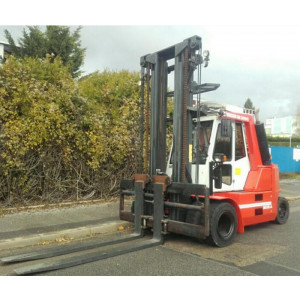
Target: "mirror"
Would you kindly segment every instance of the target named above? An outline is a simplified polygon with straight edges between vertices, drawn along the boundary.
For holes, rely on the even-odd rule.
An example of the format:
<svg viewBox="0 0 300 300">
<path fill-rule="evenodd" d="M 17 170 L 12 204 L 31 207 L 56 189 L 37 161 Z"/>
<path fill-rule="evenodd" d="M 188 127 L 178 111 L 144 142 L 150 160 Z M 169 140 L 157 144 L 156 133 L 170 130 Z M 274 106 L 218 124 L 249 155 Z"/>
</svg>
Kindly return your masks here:
<svg viewBox="0 0 300 300">
<path fill-rule="evenodd" d="M 226 119 L 222 119 L 221 122 L 221 137 L 226 137 L 230 138 L 232 134 L 232 120 Z"/>
<path fill-rule="evenodd" d="M 222 188 L 222 170 L 221 166 L 219 166 L 214 169 L 214 176 L 215 188 L 220 189 Z"/>
</svg>

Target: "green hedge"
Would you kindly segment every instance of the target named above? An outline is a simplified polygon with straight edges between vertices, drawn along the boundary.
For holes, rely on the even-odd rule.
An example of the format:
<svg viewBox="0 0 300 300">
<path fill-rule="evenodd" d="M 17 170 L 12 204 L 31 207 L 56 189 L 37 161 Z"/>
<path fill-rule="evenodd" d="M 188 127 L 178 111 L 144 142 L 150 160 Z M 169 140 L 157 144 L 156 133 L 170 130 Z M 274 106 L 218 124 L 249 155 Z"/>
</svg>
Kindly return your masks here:
<svg viewBox="0 0 300 300">
<path fill-rule="evenodd" d="M 276 146 L 289 147 L 290 145 L 290 138 L 288 137 L 279 137 L 267 136 L 268 144 L 271 146 Z M 291 146 L 294 147 L 296 147 L 300 145 L 300 137 L 298 136 L 294 137 L 292 136 L 291 142 Z"/>
</svg>

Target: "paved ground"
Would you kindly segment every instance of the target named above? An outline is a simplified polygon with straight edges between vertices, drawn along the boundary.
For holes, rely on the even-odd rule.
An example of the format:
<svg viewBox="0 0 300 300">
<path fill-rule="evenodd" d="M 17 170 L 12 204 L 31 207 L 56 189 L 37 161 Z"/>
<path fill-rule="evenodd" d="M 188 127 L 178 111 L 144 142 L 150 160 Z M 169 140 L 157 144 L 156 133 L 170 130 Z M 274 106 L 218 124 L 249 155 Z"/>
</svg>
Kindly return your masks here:
<svg viewBox="0 0 300 300">
<path fill-rule="evenodd" d="M 284 197 L 291 199 L 300 199 L 300 184 L 299 180 L 282 180 L 280 181 L 281 191 L 281 195 Z"/>
<path fill-rule="evenodd" d="M 212 248 L 203 243 L 188 238 L 170 235 L 163 246 L 128 254 L 124 257 L 116 257 L 107 260 L 49 273 L 51 275 L 300 275 L 300 257 L 299 253 L 300 239 L 298 232 L 295 228 L 299 228 L 300 224 L 300 193 L 300 184 L 296 181 L 286 180 L 281 183 L 282 195 L 288 198 L 291 203 L 291 218 L 285 226 L 279 226 L 269 223 L 247 228 L 245 235 L 238 235 L 236 242 L 229 247 L 220 249 Z M 22 212 L 6 215 L 0 218 L 0 256 L 23 251 L 20 247 L 27 247 L 34 245 L 33 249 L 45 248 L 64 242 L 79 243 L 72 238 L 78 239 L 90 237 L 97 239 L 106 239 L 108 234 L 115 234 L 120 235 L 130 230 L 132 224 L 118 220 L 118 203 L 83 205 L 74 207 Z M 8 274 L 11 268 L 1 266 L 0 275 Z M 170 261 L 177 262 L 172 268 Z"/>
<path fill-rule="evenodd" d="M 82 205 L 65 208 L 61 208 L 45 209 L 37 208 L 27 211 L 19 212 L 5 215 L 0 218 L 0 249 L 8 249 L 38 244 L 44 244 L 53 242 L 85 237 L 101 234 L 113 233 L 119 230 L 119 228 L 126 229 L 131 223 L 120 221 L 118 215 L 118 202 L 110 202 L 108 203 Z"/>
<path fill-rule="evenodd" d="M 141 276 L 229 276 L 251 276 L 255 275 L 280 276 L 300 276 L 300 236 L 296 228 L 300 227 L 300 200 L 291 204 L 290 220 L 284 225 L 279 225 L 272 223 L 267 223 L 247 228 L 244 234 L 237 235 L 236 241 L 227 248 L 216 248 L 209 246 L 204 242 L 177 235 L 169 235 L 163 245 L 103 260 L 42 274 L 40 275 L 73 276 L 83 275 L 106 276 L 126 276 L 130 275 Z M 1 265 L 0 276 L 12 274 L 13 269 L 38 263 L 41 261 L 7 265 Z M 19 253 L 22 249 L 0 250 L 0 256 L 4 256 Z M 26 247 L 25 251 L 34 251 L 39 249 L 52 248 L 53 245 Z M 91 239 L 95 241 L 111 239 L 111 236 L 98 236 Z M 92 249 L 79 254 L 95 254 L 98 250 Z M 76 253 L 71 255 L 60 256 L 59 259 L 74 257 L 80 255 Z M 113 235 L 114 238 L 124 236 L 124 231 Z M 71 244 L 77 245 L 83 243 L 80 241 L 72 241 Z M 42 261 L 51 262 L 59 258 L 51 258 Z"/>
</svg>

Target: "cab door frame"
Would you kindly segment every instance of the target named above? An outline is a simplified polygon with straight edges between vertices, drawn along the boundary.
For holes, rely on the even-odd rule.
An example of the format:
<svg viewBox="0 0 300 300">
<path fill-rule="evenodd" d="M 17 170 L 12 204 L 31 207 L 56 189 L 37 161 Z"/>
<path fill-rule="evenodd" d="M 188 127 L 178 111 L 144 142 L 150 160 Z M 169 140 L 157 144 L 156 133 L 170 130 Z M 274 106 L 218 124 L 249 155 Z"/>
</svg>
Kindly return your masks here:
<svg viewBox="0 0 300 300">
<path fill-rule="evenodd" d="M 244 122 L 232 121 L 232 131 L 230 147 L 231 147 L 231 155 L 230 160 L 224 161 L 221 167 L 223 175 L 222 178 L 222 185 L 221 189 L 213 188 L 213 192 L 236 191 L 243 190 L 248 174 L 250 170 L 250 164 L 248 154 Z M 242 157 L 237 156 L 237 148 L 236 144 L 237 140 L 237 134 L 242 135 L 239 139 L 242 143 L 242 145 L 243 155 Z M 214 143 L 217 144 L 218 131 L 222 129 L 220 129 L 220 122 L 217 126 L 216 134 L 214 137 Z M 216 145 L 213 146 L 212 160 L 216 149 Z M 226 155 L 228 153 L 222 153 Z M 239 133 L 236 131 L 239 130 Z"/>
</svg>

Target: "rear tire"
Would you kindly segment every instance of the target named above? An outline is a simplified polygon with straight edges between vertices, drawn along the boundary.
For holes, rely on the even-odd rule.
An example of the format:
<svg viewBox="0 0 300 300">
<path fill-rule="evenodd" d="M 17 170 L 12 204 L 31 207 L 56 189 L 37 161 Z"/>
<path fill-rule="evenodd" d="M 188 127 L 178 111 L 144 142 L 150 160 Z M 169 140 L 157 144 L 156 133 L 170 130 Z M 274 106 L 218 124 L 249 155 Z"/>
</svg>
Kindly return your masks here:
<svg viewBox="0 0 300 300">
<path fill-rule="evenodd" d="M 236 212 L 234 208 L 231 204 L 227 203 L 211 203 L 210 222 L 210 235 L 208 238 L 209 243 L 214 246 L 221 247 L 225 247 L 229 245 L 234 241 L 237 231 L 237 219 Z"/>
<path fill-rule="evenodd" d="M 278 199 L 278 204 L 277 215 L 275 221 L 278 224 L 284 224 L 287 222 L 289 215 L 289 203 L 286 198 L 280 197 Z"/>
</svg>

